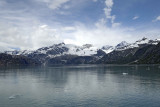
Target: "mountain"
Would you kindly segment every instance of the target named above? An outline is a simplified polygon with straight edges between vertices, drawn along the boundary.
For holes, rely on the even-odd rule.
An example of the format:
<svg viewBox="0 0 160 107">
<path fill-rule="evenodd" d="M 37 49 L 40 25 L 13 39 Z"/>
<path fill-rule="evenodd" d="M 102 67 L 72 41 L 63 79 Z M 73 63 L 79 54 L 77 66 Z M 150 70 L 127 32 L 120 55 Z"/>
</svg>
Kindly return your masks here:
<svg viewBox="0 0 160 107">
<path fill-rule="evenodd" d="M 102 58 L 97 61 L 97 63 L 110 64 L 126 64 L 130 63 L 143 64 L 149 64 L 158 63 L 158 61 L 155 61 L 154 57 L 153 56 L 157 56 L 156 58 L 158 57 L 159 53 L 158 54 L 159 46 L 158 48 L 159 44 L 160 41 L 158 39 L 154 40 L 150 40 L 146 38 L 142 38 L 142 39 L 135 42 L 136 43 L 128 44 L 123 46 L 119 49 L 116 49 L 112 52 L 103 56 Z M 156 52 L 153 50 L 157 50 Z M 148 56 L 152 56 L 152 57 L 150 57 Z M 152 52 L 154 51 L 155 53 Z"/>
<path fill-rule="evenodd" d="M 55 44 L 51 46 L 47 47 L 40 48 L 34 51 L 26 51 L 28 50 L 22 51 L 7 51 L 5 52 L 6 54 L 15 55 L 25 56 L 41 63 L 42 64 L 71 64 L 78 63 L 76 64 L 89 63 L 94 62 L 103 57 L 106 53 L 101 49 L 99 49 L 90 44 L 85 44 L 81 46 L 78 46 L 70 44 L 61 43 L 59 44 Z"/>
<path fill-rule="evenodd" d="M 59 44 L 55 44 L 51 46 L 47 47 L 40 48 L 34 51 L 26 51 L 28 50 L 22 51 L 6 51 L 5 53 L 13 55 L 26 55 L 24 56 L 31 54 L 46 54 L 50 57 L 54 57 L 62 55 L 72 55 L 85 56 L 92 55 L 96 54 L 98 49 L 92 45 L 90 44 L 86 44 L 82 46 L 78 46 L 70 44 L 61 43 Z"/>
<path fill-rule="evenodd" d="M 160 43 L 157 45 L 150 46 L 152 45 L 150 45 L 138 50 L 135 54 L 135 56 L 139 56 L 138 60 L 133 63 L 138 64 L 160 64 Z"/>
<path fill-rule="evenodd" d="M 28 50 L 20 51 L 5 51 L 4 54 L 7 55 L 13 56 L 11 60 L 15 61 L 14 56 L 20 57 L 21 60 L 23 58 L 28 60 L 29 59 L 40 64 L 48 65 L 53 64 L 127 64 L 132 63 L 136 64 L 147 63 L 158 63 L 157 59 L 154 58 L 156 54 L 156 58 L 159 57 L 159 48 L 159 44 L 160 40 L 156 39 L 157 40 L 150 40 L 146 38 L 142 38 L 142 39 L 137 41 L 133 43 L 128 43 L 125 41 L 123 41 L 115 46 L 112 46 L 106 45 L 101 48 L 96 47 L 91 44 L 85 44 L 81 46 L 77 46 L 72 44 L 67 44 L 63 43 L 55 44 L 51 46 L 39 48 L 39 49 L 32 51 Z M 154 56 L 152 54 L 154 52 Z"/>
<path fill-rule="evenodd" d="M 115 48 L 115 50 L 123 50 L 127 49 L 127 48 L 130 44 L 125 41 L 122 41 L 122 42 L 118 44 Z"/>
</svg>

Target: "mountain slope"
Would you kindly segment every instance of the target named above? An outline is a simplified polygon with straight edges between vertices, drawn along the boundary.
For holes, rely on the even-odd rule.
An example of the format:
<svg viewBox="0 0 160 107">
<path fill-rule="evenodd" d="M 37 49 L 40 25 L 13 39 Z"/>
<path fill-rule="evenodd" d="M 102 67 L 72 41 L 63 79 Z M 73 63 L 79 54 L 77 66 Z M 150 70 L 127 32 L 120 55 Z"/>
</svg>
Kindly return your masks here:
<svg viewBox="0 0 160 107">
<path fill-rule="evenodd" d="M 120 51 L 114 51 L 106 55 L 96 62 L 96 63 L 101 64 L 101 63 L 106 64 L 124 64 L 129 63 L 133 61 L 134 61 L 133 56 L 138 49 L 139 48 L 131 48 L 133 49 L 128 49 Z"/>
<path fill-rule="evenodd" d="M 154 46 L 149 46 L 139 50 L 136 52 L 135 56 L 140 53 L 141 53 L 141 56 L 137 62 L 134 63 L 141 64 L 160 64 L 160 42 L 158 45 Z"/>
<path fill-rule="evenodd" d="M 158 45 L 159 41 L 158 40 L 152 41 L 154 40 L 149 40 L 146 38 L 141 39 L 143 40 L 136 41 L 136 42 L 132 44 L 124 45 L 125 46 L 120 48 L 122 49 L 116 49 L 112 52 L 106 55 L 96 62 L 96 63 L 111 64 L 126 64 L 130 63 L 143 64 L 150 64 L 159 63 L 159 57 L 160 53 L 158 53 L 159 51 L 159 43 Z"/>
<path fill-rule="evenodd" d="M 148 45 L 138 48 L 134 48 L 121 51 L 114 51 L 104 56 L 104 57 L 97 61 L 97 63 L 102 64 L 100 63 L 107 64 L 160 64 L 160 43 L 157 45 Z"/>
<path fill-rule="evenodd" d="M 3 66 L 10 65 L 39 65 L 40 63 L 34 60 L 24 56 L 15 56 L 2 53 L 0 55 L 0 63 L 1 67 L 3 64 Z"/>
</svg>

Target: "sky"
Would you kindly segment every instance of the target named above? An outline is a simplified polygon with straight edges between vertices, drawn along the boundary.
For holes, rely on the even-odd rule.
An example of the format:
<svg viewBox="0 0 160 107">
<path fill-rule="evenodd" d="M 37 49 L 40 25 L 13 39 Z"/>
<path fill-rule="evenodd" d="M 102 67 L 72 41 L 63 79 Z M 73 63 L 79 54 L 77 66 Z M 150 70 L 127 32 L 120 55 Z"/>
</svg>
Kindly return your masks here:
<svg viewBox="0 0 160 107">
<path fill-rule="evenodd" d="M 145 37 L 152 39 L 160 38 L 160 0 L 0 0 L 0 50 L 5 50 L 14 49 L 18 50 L 33 49 L 37 49 L 41 47 L 53 45 L 54 44 L 63 42 L 67 44 L 73 44 L 77 45 L 90 44 L 100 47 L 104 45 L 116 45 L 122 41 L 126 41 L 130 43 L 142 38 Z"/>
</svg>

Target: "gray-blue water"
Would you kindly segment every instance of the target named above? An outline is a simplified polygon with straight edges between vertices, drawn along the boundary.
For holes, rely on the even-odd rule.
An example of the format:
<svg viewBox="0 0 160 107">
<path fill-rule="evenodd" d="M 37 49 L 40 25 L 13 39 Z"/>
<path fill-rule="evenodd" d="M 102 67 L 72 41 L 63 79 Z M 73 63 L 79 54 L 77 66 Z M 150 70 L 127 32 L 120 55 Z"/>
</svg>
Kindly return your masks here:
<svg viewBox="0 0 160 107">
<path fill-rule="evenodd" d="M 84 65 L 79 66 L 70 66 L 48 67 L 31 67 L 9 68 L 0 68 L 0 107 L 79 107 L 77 106 L 86 107 L 160 107 L 160 66 L 156 65 L 148 66 L 118 66 L 114 65 L 110 66 L 98 65 Z"/>
</svg>

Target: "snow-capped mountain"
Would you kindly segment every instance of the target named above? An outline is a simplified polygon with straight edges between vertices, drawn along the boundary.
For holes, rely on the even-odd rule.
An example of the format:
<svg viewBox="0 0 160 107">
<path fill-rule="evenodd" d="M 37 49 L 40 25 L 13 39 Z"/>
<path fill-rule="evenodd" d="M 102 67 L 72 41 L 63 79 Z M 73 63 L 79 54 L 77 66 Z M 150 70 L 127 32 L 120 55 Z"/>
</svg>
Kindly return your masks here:
<svg viewBox="0 0 160 107">
<path fill-rule="evenodd" d="M 144 39 L 139 40 L 134 43 L 130 44 L 126 46 L 120 50 L 116 50 L 108 54 L 104 55 L 104 58 L 103 56 L 100 60 L 96 61 L 101 64 L 101 63 L 108 64 L 159 64 L 160 62 L 160 40 L 156 39 L 157 40 L 150 40 L 146 38 L 142 38 Z"/>
<path fill-rule="evenodd" d="M 160 39 L 150 40 L 149 39 L 144 37 L 144 38 L 141 39 L 133 43 L 128 43 L 125 41 L 123 41 L 115 46 L 110 46 L 108 45 L 104 46 L 101 48 L 106 54 L 110 53 L 115 50 L 116 51 L 120 51 L 133 48 L 137 48 L 141 46 L 142 45 L 157 45 L 160 41 Z"/>
<path fill-rule="evenodd" d="M 134 43 L 130 43 L 130 44 L 126 42 L 124 42 L 124 41 L 117 45 L 115 49 L 115 50 L 119 51 L 133 48 L 137 48 L 143 45 L 157 45 L 160 41 L 159 39 L 152 40 L 148 40 L 150 39 L 143 37 L 145 38 L 141 38 L 143 39 L 137 41 Z M 118 49 L 117 47 L 118 45 Z"/>
<path fill-rule="evenodd" d="M 159 39 L 154 40 L 150 40 L 146 38 L 142 38 L 142 39 L 137 41 L 134 43 L 128 43 L 124 41 L 115 46 L 110 46 L 106 45 L 101 48 L 98 48 L 90 44 L 86 44 L 81 46 L 77 46 L 72 44 L 68 44 L 62 43 L 51 45 L 53 46 L 43 47 L 33 51 L 29 50 L 19 51 L 7 51 L 3 53 L 6 54 L 10 54 L 11 57 L 17 57 L 14 55 L 21 56 L 22 58 L 26 58 L 26 60 L 33 60 L 33 62 L 46 65 L 47 64 L 87 64 L 106 63 L 128 63 L 135 60 L 138 60 L 137 57 L 143 55 L 140 49 L 146 47 L 148 48 L 143 49 L 149 49 L 148 47 L 151 47 L 153 51 L 154 49 L 154 48 L 158 50 L 156 46 L 160 41 Z"/>
<path fill-rule="evenodd" d="M 127 43 L 126 41 L 122 41 L 122 42 L 115 46 L 112 46 L 106 45 L 101 48 L 98 48 L 94 46 L 91 44 L 86 44 L 81 46 L 77 46 L 72 44 L 68 44 L 62 43 L 52 45 L 52 46 L 40 48 L 34 51 L 29 50 L 19 51 L 8 51 L 4 52 L 7 54 L 14 55 L 25 55 L 23 56 L 34 55 L 32 54 L 36 55 L 38 54 L 41 55 L 39 54 L 47 55 L 47 57 L 51 57 L 51 58 L 63 55 L 70 55 L 85 56 L 89 56 L 96 55 L 98 52 L 100 50 L 107 54 L 110 53 L 115 50 L 116 51 L 120 51 L 133 48 L 137 48 L 141 46 L 142 45 L 152 44 L 153 45 L 157 45 L 160 41 L 159 39 L 154 40 L 150 40 L 146 38 L 142 38 L 142 39 L 137 41 L 134 43 Z"/>
<path fill-rule="evenodd" d="M 29 50 L 21 51 L 6 51 L 5 53 L 13 55 L 26 55 L 24 56 L 31 54 L 46 54 L 50 57 L 54 57 L 64 55 L 71 55 L 86 56 L 90 56 L 96 54 L 97 54 L 98 48 L 93 46 L 94 45 L 88 44 L 86 44 L 82 46 L 78 46 L 71 44 L 59 43 L 61 44 L 55 44 L 51 46 L 47 47 L 40 48 L 34 51 L 27 51 Z"/>
</svg>

